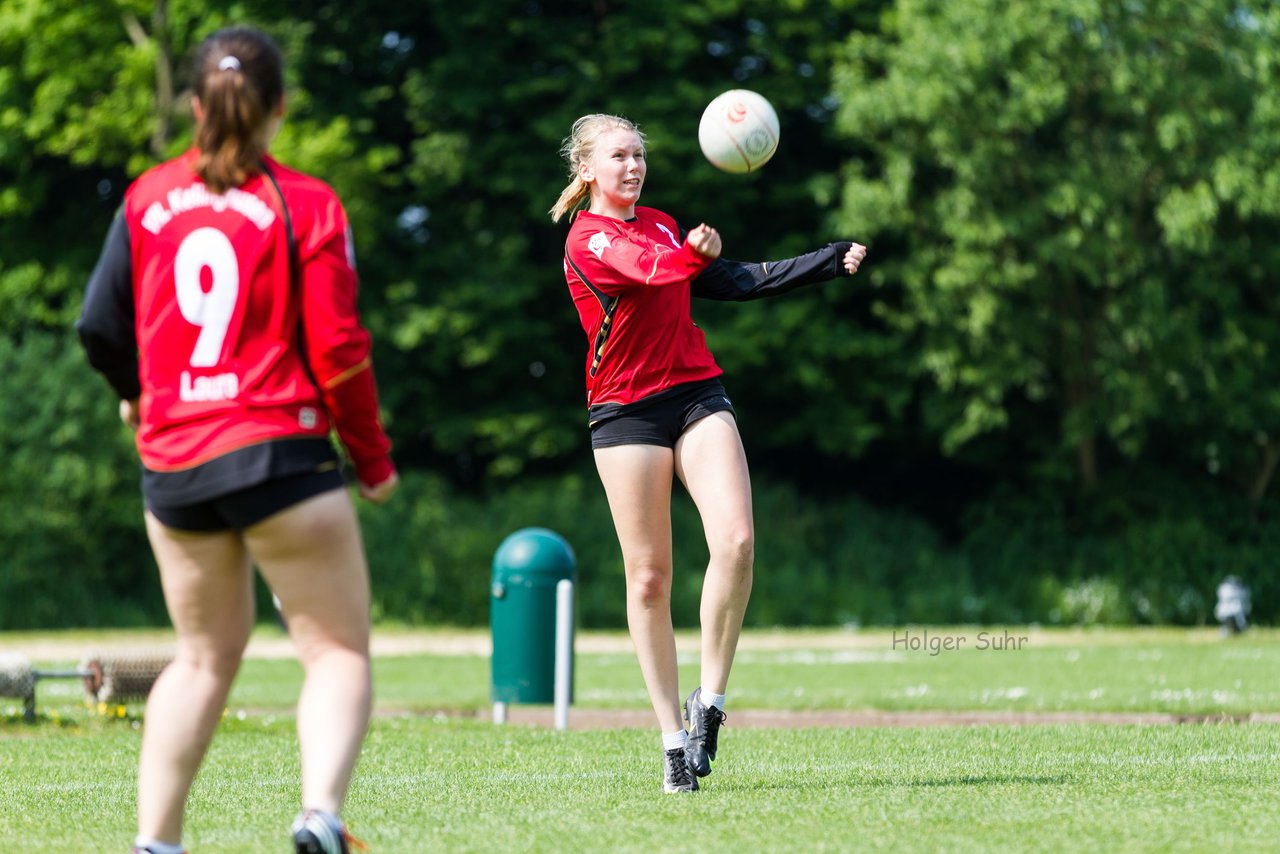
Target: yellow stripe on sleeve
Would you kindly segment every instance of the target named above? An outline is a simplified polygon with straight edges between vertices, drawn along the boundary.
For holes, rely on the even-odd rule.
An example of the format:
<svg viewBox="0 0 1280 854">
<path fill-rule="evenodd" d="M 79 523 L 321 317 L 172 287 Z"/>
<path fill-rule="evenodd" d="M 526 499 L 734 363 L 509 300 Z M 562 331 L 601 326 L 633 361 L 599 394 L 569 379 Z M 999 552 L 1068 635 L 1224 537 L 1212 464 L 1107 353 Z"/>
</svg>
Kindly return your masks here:
<svg viewBox="0 0 1280 854">
<path fill-rule="evenodd" d="M 371 368 L 371 358 L 367 357 L 360 362 L 335 376 L 324 383 L 323 385 L 325 389 L 331 389 L 345 382 L 365 370 Z"/>
<path fill-rule="evenodd" d="M 657 268 L 658 264 L 661 259 L 661 255 L 658 255 L 655 259 L 654 263 L 653 268 L 650 273 L 645 282 L 646 285 L 650 284 L 652 279 L 657 273 Z"/>
</svg>

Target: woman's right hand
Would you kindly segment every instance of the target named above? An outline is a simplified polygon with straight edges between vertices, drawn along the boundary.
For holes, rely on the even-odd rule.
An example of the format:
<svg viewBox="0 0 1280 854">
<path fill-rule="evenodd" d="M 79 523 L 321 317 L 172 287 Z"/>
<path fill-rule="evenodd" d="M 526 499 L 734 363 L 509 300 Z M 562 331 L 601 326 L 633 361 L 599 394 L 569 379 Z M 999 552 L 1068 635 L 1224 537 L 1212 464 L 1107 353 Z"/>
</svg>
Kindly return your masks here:
<svg viewBox="0 0 1280 854">
<path fill-rule="evenodd" d="M 136 432 L 140 426 L 140 405 L 139 398 L 122 399 L 119 404 L 119 414 L 121 419 L 128 427 Z"/>
<path fill-rule="evenodd" d="M 721 239 L 717 231 L 703 223 L 693 229 L 687 234 L 686 242 L 694 251 L 703 256 L 712 259 L 718 258 L 721 252 Z"/>
<path fill-rule="evenodd" d="M 372 486 L 361 483 L 359 487 L 360 494 L 363 498 L 376 504 L 386 503 L 398 486 L 400 480 L 398 474 L 394 470 L 390 476 L 378 484 Z"/>
</svg>

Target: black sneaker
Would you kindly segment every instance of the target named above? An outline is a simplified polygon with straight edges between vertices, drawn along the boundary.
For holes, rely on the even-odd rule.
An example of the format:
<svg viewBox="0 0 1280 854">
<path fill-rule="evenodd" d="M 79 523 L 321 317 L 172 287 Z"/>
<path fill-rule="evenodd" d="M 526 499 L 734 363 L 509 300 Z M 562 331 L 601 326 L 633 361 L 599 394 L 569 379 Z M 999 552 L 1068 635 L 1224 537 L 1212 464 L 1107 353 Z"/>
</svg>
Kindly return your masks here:
<svg viewBox="0 0 1280 854">
<path fill-rule="evenodd" d="M 727 718 L 726 714 L 716 707 L 703 705 L 700 698 L 700 687 L 687 697 L 684 709 L 684 716 L 689 734 L 686 750 L 688 766 L 697 777 L 705 777 L 711 773 L 711 762 L 716 756 L 719 728 Z"/>
<path fill-rule="evenodd" d="M 299 815 L 291 827 L 296 854 L 350 854 L 352 848 L 362 851 L 368 847 L 352 836 L 341 822 L 321 811 L 307 810 Z"/>
<path fill-rule="evenodd" d="M 698 790 L 698 780 L 690 771 L 687 764 L 685 750 L 680 748 L 665 751 L 663 791 L 667 793 L 682 792 L 693 792 Z"/>
</svg>

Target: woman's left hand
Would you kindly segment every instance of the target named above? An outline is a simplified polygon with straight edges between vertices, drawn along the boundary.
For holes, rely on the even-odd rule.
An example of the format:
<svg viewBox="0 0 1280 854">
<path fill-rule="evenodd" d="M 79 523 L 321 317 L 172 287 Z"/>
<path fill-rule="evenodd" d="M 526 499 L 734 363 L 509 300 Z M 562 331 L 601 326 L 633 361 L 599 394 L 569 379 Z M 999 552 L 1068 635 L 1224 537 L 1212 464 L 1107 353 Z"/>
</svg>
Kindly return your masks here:
<svg viewBox="0 0 1280 854">
<path fill-rule="evenodd" d="M 842 259 L 843 266 L 848 275 L 854 275 L 858 270 L 861 263 L 865 258 L 867 253 L 867 248 L 863 245 L 854 242 Z"/>
<path fill-rule="evenodd" d="M 397 472 L 393 471 L 390 475 L 379 484 L 371 485 L 360 484 L 359 490 L 362 497 L 375 504 L 384 504 L 396 490 L 399 484 L 400 480 Z"/>
</svg>

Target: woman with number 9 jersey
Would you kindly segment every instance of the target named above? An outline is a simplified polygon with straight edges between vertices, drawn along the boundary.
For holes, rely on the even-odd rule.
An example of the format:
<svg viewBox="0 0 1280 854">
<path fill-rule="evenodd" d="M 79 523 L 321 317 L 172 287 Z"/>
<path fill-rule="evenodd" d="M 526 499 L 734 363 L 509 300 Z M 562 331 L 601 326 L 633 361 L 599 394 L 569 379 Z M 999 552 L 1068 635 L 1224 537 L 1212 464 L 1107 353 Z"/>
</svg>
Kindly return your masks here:
<svg viewBox="0 0 1280 854">
<path fill-rule="evenodd" d="M 335 428 L 366 498 L 379 503 L 389 497 L 398 480 L 378 413 L 369 336 L 357 317 L 354 254 L 345 212 L 335 193 L 320 180 L 283 167 L 265 153 L 284 113 L 282 60 L 276 45 L 259 31 L 240 28 L 217 31 L 200 46 L 194 71 L 196 139 L 192 150 L 145 173 L 129 187 L 88 286 L 78 329 L 89 360 L 119 394 L 121 415 L 137 432 L 147 527 L 177 639 L 177 655 L 149 696 L 140 762 L 136 852 L 181 852 L 182 814 L 189 789 L 221 713 L 254 621 L 251 567 L 256 564 L 279 601 L 306 675 L 296 718 L 302 756 L 302 810 L 292 830 L 298 851 L 347 851 L 347 831 L 338 816 L 367 726 L 370 700 L 368 572 L 356 517 L 329 434 Z"/>
</svg>

